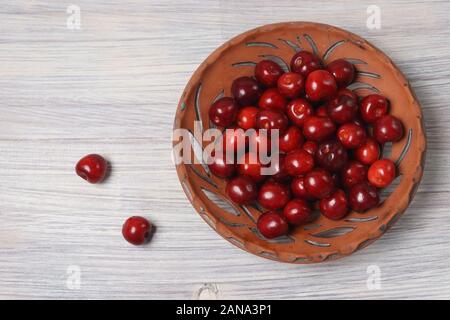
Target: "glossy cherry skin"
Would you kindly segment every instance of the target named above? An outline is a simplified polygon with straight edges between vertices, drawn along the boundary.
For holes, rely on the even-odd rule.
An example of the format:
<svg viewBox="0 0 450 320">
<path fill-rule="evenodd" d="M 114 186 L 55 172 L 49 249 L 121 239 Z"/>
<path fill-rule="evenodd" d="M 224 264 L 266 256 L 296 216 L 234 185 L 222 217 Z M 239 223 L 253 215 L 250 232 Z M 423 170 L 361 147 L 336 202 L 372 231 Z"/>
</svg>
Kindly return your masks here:
<svg viewBox="0 0 450 320">
<path fill-rule="evenodd" d="M 337 85 L 342 88 L 342 87 L 346 87 L 352 83 L 355 76 L 355 68 L 352 63 L 351 63 L 346 60 L 342 59 L 337 60 L 333 61 L 327 65 L 327 70 L 333 75 L 336 80 Z"/>
<path fill-rule="evenodd" d="M 361 101 L 360 109 L 360 115 L 363 121 L 367 123 L 373 123 L 388 113 L 388 102 L 385 97 L 378 94 L 372 94 L 367 96 Z"/>
<path fill-rule="evenodd" d="M 335 191 L 336 187 L 333 178 L 329 172 L 321 168 L 317 168 L 308 173 L 305 177 L 305 186 L 306 190 L 310 196 L 315 197 L 313 198 L 321 199 L 325 198 L 329 196 Z"/>
<path fill-rule="evenodd" d="M 348 199 L 351 208 L 355 211 L 359 212 L 363 212 L 375 207 L 379 204 L 379 197 L 377 189 L 367 183 L 360 183 L 350 188 Z"/>
<path fill-rule="evenodd" d="M 301 98 L 298 98 L 289 102 L 286 109 L 286 113 L 290 120 L 296 125 L 300 127 L 302 127 L 306 118 L 307 117 L 314 114 L 314 110 L 310 103 L 305 99 Z"/>
<path fill-rule="evenodd" d="M 318 143 L 314 141 L 308 140 L 303 144 L 302 149 L 306 151 L 314 157 L 318 149 Z"/>
<path fill-rule="evenodd" d="M 269 155 L 269 154 L 271 150 L 271 141 L 270 137 L 268 133 L 264 133 L 264 130 L 256 130 L 254 133 L 249 136 L 248 143 L 248 149 L 252 152 L 258 153 L 260 155 Z"/>
<path fill-rule="evenodd" d="M 222 152 L 238 154 L 242 153 L 245 149 L 248 143 L 248 139 L 245 134 L 244 130 L 240 128 L 227 128 L 224 132 L 222 136 L 222 140 L 220 145 L 216 148 L 217 152 L 221 152 L 220 147 L 222 147 Z"/>
<path fill-rule="evenodd" d="M 286 235 L 288 231 L 289 227 L 287 222 L 285 218 L 279 213 L 273 211 L 269 211 L 261 215 L 258 219 L 257 224 L 257 228 L 260 233 L 266 238 L 271 239 L 281 236 Z"/>
<path fill-rule="evenodd" d="M 242 205 L 248 204 L 256 200 L 258 194 L 257 187 L 255 183 L 250 177 L 244 176 L 237 176 L 228 181 L 225 191 L 227 195 L 231 200 L 237 204 Z"/>
<path fill-rule="evenodd" d="M 286 155 L 284 165 L 285 163 L 285 169 L 288 174 L 292 176 L 296 176 L 303 175 L 309 172 L 313 169 L 314 165 L 314 158 L 309 153 L 302 149 L 297 149 L 292 151 Z"/>
<path fill-rule="evenodd" d="M 344 168 L 341 173 L 341 181 L 343 185 L 347 188 L 349 188 L 357 184 L 368 181 L 367 180 L 367 172 L 368 170 L 366 166 L 361 163 L 357 161 L 351 161 L 351 162 L 347 164 Z"/>
<path fill-rule="evenodd" d="M 90 183 L 95 184 L 101 182 L 105 178 L 107 171 L 108 166 L 108 162 L 101 156 L 97 154 L 89 154 L 79 160 L 76 166 L 75 170 L 78 176 L 79 176 Z"/>
<path fill-rule="evenodd" d="M 341 93 L 327 104 L 327 111 L 328 115 L 335 123 L 342 124 L 350 121 L 356 117 L 358 111 L 358 107 L 357 100 L 353 98 L 346 94 Z"/>
<path fill-rule="evenodd" d="M 346 216 L 349 211 L 348 202 L 346 195 L 344 191 L 339 189 L 328 197 L 321 199 L 319 206 L 321 213 L 326 217 L 333 220 L 339 220 Z"/>
<path fill-rule="evenodd" d="M 389 186 L 395 178 L 396 174 L 396 169 L 395 165 L 391 160 L 387 159 L 382 159 L 374 162 L 370 167 L 368 171 L 368 179 L 370 184 L 378 188 L 385 188 Z"/>
<path fill-rule="evenodd" d="M 296 126 L 290 126 L 282 136 L 280 136 L 279 141 L 279 151 L 287 153 L 301 147 L 304 141 L 303 135 L 301 129 L 300 129 Z"/>
<path fill-rule="evenodd" d="M 266 90 L 265 90 L 261 96 L 258 104 L 261 109 L 268 109 L 277 110 L 283 112 L 285 111 L 286 106 L 287 102 L 285 97 L 278 92 L 278 89 L 274 88 L 270 88 Z"/>
<path fill-rule="evenodd" d="M 261 90 L 258 85 L 258 83 L 254 78 L 244 76 L 236 79 L 233 81 L 231 89 L 232 94 L 235 99 L 240 106 L 256 105 L 259 99 L 261 94 Z"/>
<path fill-rule="evenodd" d="M 256 122 L 257 128 L 262 129 L 266 129 L 270 136 L 272 129 L 278 129 L 281 136 L 284 133 L 288 127 L 289 121 L 285 114 L 279 111 L 273 110 L 260 110 L 257 115 Z"/>
<path fill-rule="evenodd" d="M 308 116 L 305 120 L 303 127 L 303 132 L 304 136 L 307 140 L 311 140 L 319 142 L 331 137 L 335 131 L 336 127 L 329 117 Z"/>
<path fill-rule="evenodd" d="M 261 182 L 265 180 L 266 176 L 262 175 L 261 170 L 263 166 L 259 160 L 258 154 L 245 153 L 238 161 L 237 168 L 239 175 L 244 175 L 250 177 L 253 181 L 257 183 Z"/>
<path fill-rule="evenodd" d="M 283 73 L 282 68 L 278 64 L 273 61 L 269 60 L 263 60 L 258 62 L 255 68 L 255 77 L 263 86 L 268 87 L 272 87 L 276 86 L 279 78 Z"/>
<path fill-rule="evenodd" d="M 281 183 L 269 180 L 263 184 L 260 188 L 258 195 L 258 202 L 265 208 L 271 210 L 275 210 L 283 208 L 290 199 L 290 192 L 289 188 L 285 185 Z"/>
<path fill-rule="evenodd" d="M 251 129 L 252 128 L 256 128 L 256 116 L 259 111 L 259 108 L 252 106 L 247 106 L 240 109 L 237 115 L 237 123 L 239 127 L 245 130 Z"/>
<path fill-rule="evenodd" d="M 401 139 L 403 135 L 403 126 L 400 120 L 394 116 L 390 115 L 384 115 L 374 123 L 373 133 L 374 137 L 379 143 L 383 144 L 387 142 L 395 142 Z"/>
<path fill-rule="evenodd" d="M 210 106 L 209 113 L 209 117 L 211 122 L 218 126 L 223 127 L 228 127 L 234 124 L 238 113 L 239 108 L 235 100 L 229 97 L 224 97 L 219 99 Z"/>
<path fill-rule="evenodd" d="M 227 163 L 227 157 L 226 153 L 222 152 L 216 154 L 216 153 L 217 152 L 213 151 L 209 160 L 208 161 L 208 166 L 210 170 L 214 175 L 219 177 L 222 178 L 227 178 L 231 176 L 235 173 L 236 169 L 236 163 L 235 165 L 234 160 L 233 158 L 229 159 L 234 161 L 228 161 Z"/>
<path fill-rule="evenodd" d="M 321 62 L 319 58 L 311 52 L 305 51 L 300 51 L 293 56 L 291 60 L 290 65 L 291 71 L 300 74 L 305 78 L 312 72 L 319 69 L 323 67 Z"/>
<path fill-rule="evenodd" d="M 317 70 L 310 73 L 306 79 L 305 91 L 310 100 L 315 102 L 320 101 L 324 101 L 332 99 L 337 93 L 337 85 L 335 80 L 332 74 L 325 70 Z"/>
<path fill-rule="evenodd" d="M 122 234 L 125 239 L 130 243 L 134 245 L 140 245 L 145 244 L 149 240 L 151 236 L 152 224 L 148 220 L 143 217 L 137 216 L 129 217 L 125 222 L 122 227 Z"/>
<path fill-rule="evenodd" d="M 288 181 L 290 177 L 286 171 L 284 162 L 285 156 L 284 154 L 279 154 L 277 159 L 273 159 L 274 163 L 272 164 L 274 172 L 272 176 L 271 177 L 272 179 L 278 182 L 284 182 Z"/>
<path fill-rule="evenodd" d="M 303 94 L 304 94 L 304 88 L 305 82 L 304 77 L 300 74 L 292 72 L 288 72 L 281 75 L 278 79 L 277 84 L 278 90 L 283 96 L 287 98 L 292 99 L 296 98 Z"/>
<path fill-rule="evenodd" d="M 381 152 L 379 144 L 373 138 L 369 137 L 368 137 L 363 145 L 355 149 L 354 155 L 355 159 L 362 163 L 366 165 L 369 165 L 379 159 Z"/>
<path fill-rule="evenodd" d="M 287 203 L 283 210 L 283 215 L 290 225 L 300 225 L 306 223 L 310 219 L 311 215 L 311 208 L 307 201 L 300 199 L 293 199 Z"/>
<path fill-rule="evenodd" d="M 338 139 L 343 146 L 347 149 L 354 149 L 359 147 L 363 145 L 366 140 L 366 133 L 365 129 L 361 126 L 354 123 L 347 123 L 342 125 L 338 128 L 337 135 Z"/>
<path fill-rule="evenodd" d="M 300 177 L 295 177 L 292 181 L 290 187 L 291 187 L 291 191 L 294 197 L 306 200 L 310 200 L 309 201 L 314 199 L 315 198 L 311 196 L 306 189 L 305 184 L 305 177 L 303 176 L 298 176 Z"/>
<path fill-rule="evenodd" d="M 331 140 L 320 144 L 317 151 L 315 155 L 317 162 L 323 168 L 332 172 L 337 172 L 341 170 L 347 164 L 348 160 L 348 155 L 346 150 L 339 141 Z"/>
</svg>

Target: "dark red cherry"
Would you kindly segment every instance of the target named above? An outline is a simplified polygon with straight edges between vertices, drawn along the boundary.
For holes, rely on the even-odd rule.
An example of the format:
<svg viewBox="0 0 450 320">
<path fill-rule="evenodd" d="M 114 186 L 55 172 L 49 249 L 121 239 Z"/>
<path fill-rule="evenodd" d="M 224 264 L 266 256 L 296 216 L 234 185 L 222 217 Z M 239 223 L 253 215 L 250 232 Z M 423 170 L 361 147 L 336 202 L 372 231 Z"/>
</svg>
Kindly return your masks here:
<svg viewBox="0 0 450 320">
<path fill-rule="evenodd" d="M 355 211 L 359 212 L 363 212 L 375 207 L 379 204 L 379 197 L 377 189 L 375 187 L 371 186 L 367 183 L 360 183 L 350 188 L 348 200 L 351 208 Z"/>
<path fill-rule="evenodd" d="M 258 194 L 257 187 L 254 181 L 250 177 L 244 176 L 240 176 L 233 178 L 227 183 L 226 188 L 226 193 L 229 198 L 234 202 L 240 205 L 248 204 L 256 200 Z"/>
<path fill-rule="evenodd" d="M 255 77 L 263 86 L 268 87 L 272 87 L 276 86 L 279 78 L 283 73 L 282 68 L 278 64 L 273 61 L 269 60 L 263 60 L 256 64 L 255 71 Z"/>
<path fill-rule="evenodd" d="M 235 173 L 236 167 L 234 161 L 234 157 L 230 157 L 229 161 L 227 161 L 227 154 L 223 152 L 215 153 L 217 152 L 213 151 L 209 160 L 208 161 L 208 166 L 211 172 L 215 175 L 221 178 L 226 178 L 231 176 Z"/>
<path fill-rule="evenodd" d="M 247 106 L 240 109 L 237 115 L 237 123 L 239 127 L 245 130 L 253 128 L 256 128 L 256 116 L 259 111 L 259 108 L 252 106 Z"/>
<path fill-rule="evenodd" d="M 315 156 L 318 163 L 323 168 L 333 172 L 337 172 L 341 170 L 347 163 L 348 159 L 348 155 L 346 150 L 340 142 L 334 140 L 330 140 L 320 144 L 317 151 Z"/>
<path fill-rule="evenodd" d="M 292 176 L 296 176 L 303 175 L 309 172 L 313 169 L 314 165 L 314 158 L 309 153 L 302 149 L 297 149 L 292 151 L 286 155 L 285 160 L 285 169 L 288 174 Z"/>
<path fill-rule="evenodd" d="M 271 210 L 275 210 L 283 208 L 290 199 L 290 192 L 289 188 L 285 185 L 281 183 L 269 180 L 262 185 L 259 191 L 258 196 L 258 202 L 265 208 Z"/>
<path fill-rule="evenodd" d="M 365 129 L 361 126 L 354 123 L 346 123 L 339 127 L 337 132 L 337 136 L 339 140 L 344 147 L 348 149 L 354 149 L 359 147 L 363 145 L 366 140 L 366 133 Z"/>
<path fill-rule="evenodd" d="M 374 162 L 370 167 L 368 171 L 368 179 L 370 184 L 378 188 L 385 188 L 389 186 L 395 178 L 396 174 L 396 168 L 394 162 L 388 159 L 382 159 Z"/>
<path fill-rule="evenodd" d="M 286 106 L 287 102 L 284 96 L 279 93 L 277 88 L 270 88 L 266 90 L 265 90 L 261 96 L 258 104 L 261 109 L 268 109 L 277 110 L 283 112 L 285 111 Z"/>
<path fill-rule="evenodd" d="M 314 111 L 313 107 L 311 105 L 306 99 L 305 99 L 300 98 L 290 101 L 287 106 L 286 113 L 290 120 L 296 125 L 300 127 L 302 127 L 304 123 L 306 117 L 313 115 Z"/>
<path fill-rule="evenodd" d="M 280 214 L 276 212 L 270 211 L 265 213 L 260 216 L 257 222 L 257 228 L 260 233 L 266 238 L 271 239 L 281 236 L 286 235 L 288 231 L 288 224 L 285 218 Z"/>
<path fill-rule="evenodd" d="M 357 114 L 358 108 L 357 100 L 344 93 L 340 94 L 335 98 L 330 101 L 327 105 L 327 111 L 329 116 L 335 123 L 342 124 L 350 121 L 355 118 Z"/>
<path fill-rule="evenodd" d="M 218 126 L 223 127 L 228 127 L 234 124 L 237 116 L 238 110 L 238 106 L 234 99 L 228 97 L 224 97 L 219 99 L 210 106 L 209 113 L 209 117 L 211 122 Z"/>
<path fill-rule="evenodd" d="M 383 116 L 387 114 L 388 108 L 388 102 L 385 97 L 378 94 L 372 94 L 367 96 L 361 101 L 360 112 L 361 118 L 367 123 L 373 123 L 379 119 Z"/>
<path fill-rule="evenodd" d="M 341 180 L 343 185 L 347 188 L 349 188 L 357 184 L 368 181 L 367 180 L 367 167 L 360 162 L 356 161 L 351 161 L 351 162 L 347 164 L 344 168 L 341 173 Z"/>
<path fill-rule="evenodd" d="M 89 154 L 78 161 L 75 170 L 78 176 L 89 182 L 93 184 L 101 182 L 105 178 L 107 171 L 108 166 L 108 162 L 101 156 L 97 154 Z"/>
<path fill-rule="evenodd" d="M 336 187 L 333 180 L 331 174 L 327 171 L 321 168 L 317 168 L 310 172 L 305 176 L 305 187 L 309 195 L 320 200 L 329 196 L 335 191 Z"/>
<path fill-rule="evenodd" d="M 270 153 L 271 149 L 271 140 L 269 134 L 263 130 L 255 130 L 255 132 L 250 135 L 248 141 L 248 145 L 250 152 L 254 152 L 259 154 L 260 155 L 267 155 Z"/>
<path fill-rule="evenodd" d="M 257 183 L 261 182 L 265 180 L 266 176 L 262 175 L 262 171 L 263 166 L 259 160 L 258 154 L 254 153 L 246 153 L 238 160 L 237 169 L 239 174 L 250 177 L 253 181 Z"/>
<path fill-rule="evenodd" d="M 308 116 L 305 120 L 303 127 L 303 133 L 306 139 L 316 141 L 322 141 L 332 136 L 336 129 L 334 124 L 329 117 Z"/>
<path fill-rule="evenodd" d="M 279 154 L 277 158 L 273 156 L 273 163 L 271 163 L 271 167 L 273 168 L 273 175 L 271 176 L 275 181 L 280 182 L 286 182 L 290 178 L 287 172 L 286 171 L 284 162 L 285 156 L 284 154 Z"/>
<path fill-rule="evenodd" d="M 305 51 L 300 51 L 292 57 L 290 64 L 291 71 L 300 74 L 306 78 L 310 73 L 323 67 L 321 62 L 319 58 L 311 52 Z"/>
<path fill-rule="evenodd" d="M 314 157 L 317 151 L 318 147 L 318 143 L 314 141 L 308 140 L 303 144 L 302 149 L 306 151 Z"/>
<path fill-rule="evenodd" d="M 319 205 L 321 213 L 326 217 L 333 220 L 337 220 L 341 219 L 346 216 L 349 211 L 348 202 L 346 195 L 344 191 L 339 189 L 328 197 L 321 199 Z"/>
<path fill-rule="evenodd" d="M 336 80 L 338 87 L 346 87 L 352 83 L 355 76 L 355 68 L 352 63 L 351 63 L 343 59 L 339 59 L 332 62 L 327 65 L 327 70 L 333 75 Z"/>
<path fill-rule="evenodd" d="M 151 236 L 152 224 L 148 220 L 143 217 L 137 216 L 129 217 L 125 222 L 122 227 L 122 234 L 125 239 L 130 243 L 134 245 L 140 245 L 145 244 L 149 240 Z"/>
<path fill-rule="evenodd" d="M 264 129 L 268 130 L 269 135 L 273 129 L 278 129 L 281 136 L 284 133 L 288 127 L 289 121 L 285 114 L 279 111 L 273 110 L 262 110 L 258 112 L 256 120 L 257 127 L 260 129 Z"/>
<path fill-rule="evenodd" d="M 355 93 L 355 92 L 347 88 L 340 88 L 338 91 L 337 96 L 335 97 L 347 96 L 352 99 L 356 101 L 358 101 L 358 97 Z"/>
<path fill-rule="evenodd" d="M 304 140 L 302 132 L 297 126 L 290 126 L 282 136 L 280 136 L 279 141 L 279 150 L 286 153 L 287 153 L 302 146 Z"/>
<path fill-rule="evenodd" d="M 307 95 L 310 100 L 315 102 L 320 101 L 324 101 L 332 99 L 337 93 L 337 85 L 335 80 L 331 73 L 325 70 L 317 70 L 310 73 L 306 79 L 305 90 Z"/>
<path fill-rule="evenodd" d="M 222 136 L 222 145 L 217 146 L 222 148 L 222 150 L 228 153 L 232 153 L 237 154 L 241 153 L 246 147 L 248 142 L 248 138 L 247 138 L 243 129 L 239 128 L 227 128 L 224 132 Z M 220 152 L 220 148 L 217 149 L 217 151 Z"/>
<path fill-rule="evenodd" d="M 311 215 L 311 208 L 307 201 L 300 199 L 293 199 L 287 203 L 283 210 L 283 215 L 290 225 L 300 225 L 306 223 L 310 219 Z"/>
<path fill-rule="evenodd" d="M 374 125 L 373 132 L 374 137 L 379 143 L 383 144 L 387 142 L 395 142 L 401 139 L 403 135 L 403 126 L 400 120 L 394 116 L 390 115 L 384 115 L 376 121 Z"/>
<path fill-rule="evenodd" d="M 304 77 L 300 74 L 292 72 L 287 72 L 282 75 L 278 78 L 277 87 L 278 85 L 278 90 L 283 96 L 287 98 L 292 99 L 296 98 L 303 94 L 304 94 Z"/>
<path fill-rule="evenodd" d="M 314 198 L 310 195 L 306 189 L 305 184 L 305 177 L 303 176 L 298 176 L 300 177 L 295 177 L 292 181 L 290 187 L 291 187 L 291 191 L 294 197 L 306 200 L 313 200 Z"/>
<path fill-rule="evenodd" d="M 233 81 L 231 89 L 232 94 L 235 99 L 240 106 L 256 105 L 258 101 L 261 94 L 261 91 L 256 80 L 250 77 L 245 76 L 236 79 Z"/>
<path fill-rule="evenodd" d="M 376 161 L 380 156 L 381 151 L 380 148 L 379 144 L 373 138 L 369 137 L 368 137 L 363 145 L 355 149 L 354 155 L 355 159 L 366 165 L 369 165 Z"/>
</svg>

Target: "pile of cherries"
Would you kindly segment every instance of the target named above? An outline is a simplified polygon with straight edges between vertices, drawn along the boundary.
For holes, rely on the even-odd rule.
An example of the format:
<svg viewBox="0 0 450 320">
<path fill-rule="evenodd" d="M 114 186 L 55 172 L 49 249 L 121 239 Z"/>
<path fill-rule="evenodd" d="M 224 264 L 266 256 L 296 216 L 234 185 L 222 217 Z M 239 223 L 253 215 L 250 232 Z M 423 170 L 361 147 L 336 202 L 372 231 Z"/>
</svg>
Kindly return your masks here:
<svg viewBox="0 0 450 320">
<path fill-rule="evenodd" d="M 290 226 L 297 226 L 311 221 L 313 209 L 318 209 L 327 218 L 337 220 L 346 216 L 350 210 L 363 212 L 380 205 L 379 189 L 389 186 L 396 176 L 396 166 L 390 159 L 380 159 L 382 146 L 386 143 L 401 140 L 404 130 L 401 121 L 388 113 L 388 100 L 381 95 L 371 94 L 360 100 L 355 93 L 347 88 L 354 80 L 356 71 L 354 65 L 342 58 L 325 65 L 313 52 L 301 51 L 294 55 L 290 63 L 290 72 L 285 72 L 275 61 L 263 60 L 256 65 L 253 77 L 243 76 L 234 80 L 231 87 L 232 97 L 223 97 L 213 103 L 209 110 L 210 121 L 220 128 L 233 129 L 224 131 L 223 144 L 235 148 L 224 148 L 221 154 L 216 154 L 209 168 L 216 176 L 227 179 L 226 194 L 235 204 L 244 205 L 257 201 L 266 211 L 258 218 L 257 229 L 268 239 L 287 234 Z M 262 175 L 261 170 L 264 166 L 258 161 L 250 162 L 250 150 L 270 148 L 270 130 L 279 129 L 279 160 L 276 172 L 273 176 Z M 246 141 L 243 147 L 236 144 L 243 131 L 238 128 L 256 130 Z M 244 150 L 238 148 L 245 148 L 243 159 L 232 163 L 226 162 L 226 154 L 231 152 L 235 155 Z M 269 136 L 260 135 L 258 129 L 266 129 Z"/>
</svg>

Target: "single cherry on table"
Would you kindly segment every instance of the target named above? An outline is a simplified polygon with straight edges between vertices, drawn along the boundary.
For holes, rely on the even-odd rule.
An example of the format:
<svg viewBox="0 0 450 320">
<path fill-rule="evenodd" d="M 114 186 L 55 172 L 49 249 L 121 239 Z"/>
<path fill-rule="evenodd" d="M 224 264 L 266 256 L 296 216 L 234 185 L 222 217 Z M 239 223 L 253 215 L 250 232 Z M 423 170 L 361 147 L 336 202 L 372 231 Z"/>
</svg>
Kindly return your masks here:
<svg viewBox="0 0 450 320">
<path fill-rule="evenodd" d="M 122 234 L 125 239 L 130 243 L 134 245 L 140 245 L 144 244 L 149 241 L 150 237 L 151 237 L 152 225 L 146 218 L 138 216 L 134 216 L 127 219 L 123 225 L 122 230 Z"/>
<path fill-rule="evenodd" d="M 107 173 L 108 166 L 108 162 L 100 155 L 96 154 L 90 154 L 85 156 L 78 161 L 76 165 L 75 170 L 78 176 L 89 182 L 93 184 L 99 183 L 99 182 L 103 181 Z"/>
</svg>

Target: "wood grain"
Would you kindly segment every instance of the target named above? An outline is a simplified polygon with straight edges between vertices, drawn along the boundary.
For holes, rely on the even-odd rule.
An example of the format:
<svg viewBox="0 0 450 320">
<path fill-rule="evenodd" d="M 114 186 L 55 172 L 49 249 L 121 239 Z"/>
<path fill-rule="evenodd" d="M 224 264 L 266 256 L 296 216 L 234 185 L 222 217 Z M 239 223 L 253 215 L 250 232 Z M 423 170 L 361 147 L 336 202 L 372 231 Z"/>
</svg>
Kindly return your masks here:
<svg viewBox="0 0 450 320">
<path fill-rule="evenodd" d="M 446 298 L 450 297 L 449 242 L 450 173 L 448 166 L 449 116 L 446 103 L 450 97 L 450 44 L 450 1 L 376 1 L 381 10 L 382 29 L 370 30 L 366 28 L 367 4 L 356 1 L 331 4 L 325 1 L 210 1 L 188 0 L 74 1 L 81 9 L 81 31 L 66 28 L 67 4 L 50 1 L 21 1 L 3 3 L 0 18 L 0 298 L 66 298 L 111 299 L 240 298 L 274 299 L 297 298 Z M 373 245 L 345 259 L 319 265 L 304 266 L 280 264 L 247 254 L 223 240 L 198 217 L 182 192 L 171 158 L 171 129 L 178 98 L 191 74 L 210 52 L 230 37 L 262 24 L 290 20 L 307 20 L 333 24 L 363 36 L 387 53 L 408 77 L 423 107 L 428 139 L 428 154 L 424 178 L 413 203 L 397 224 Z M 112 161 L 113 171 L 106 183 L 98 186 L 88 185 L 73 174 L 73 167 L 78 158 L 89 152 L 102 153 Z M 151 245 L 140 248 L 131 247 L 123 241 L 120 231 L 123 220 L 133 214 L 148 216 L 158 227 Z M 381 290 L 369 290 L 366 284 L 370 264 L 381 269 Z M 81 269 L 81 287 L 72 290 L 66 285 L 70 265 Z"/>
</svg>

